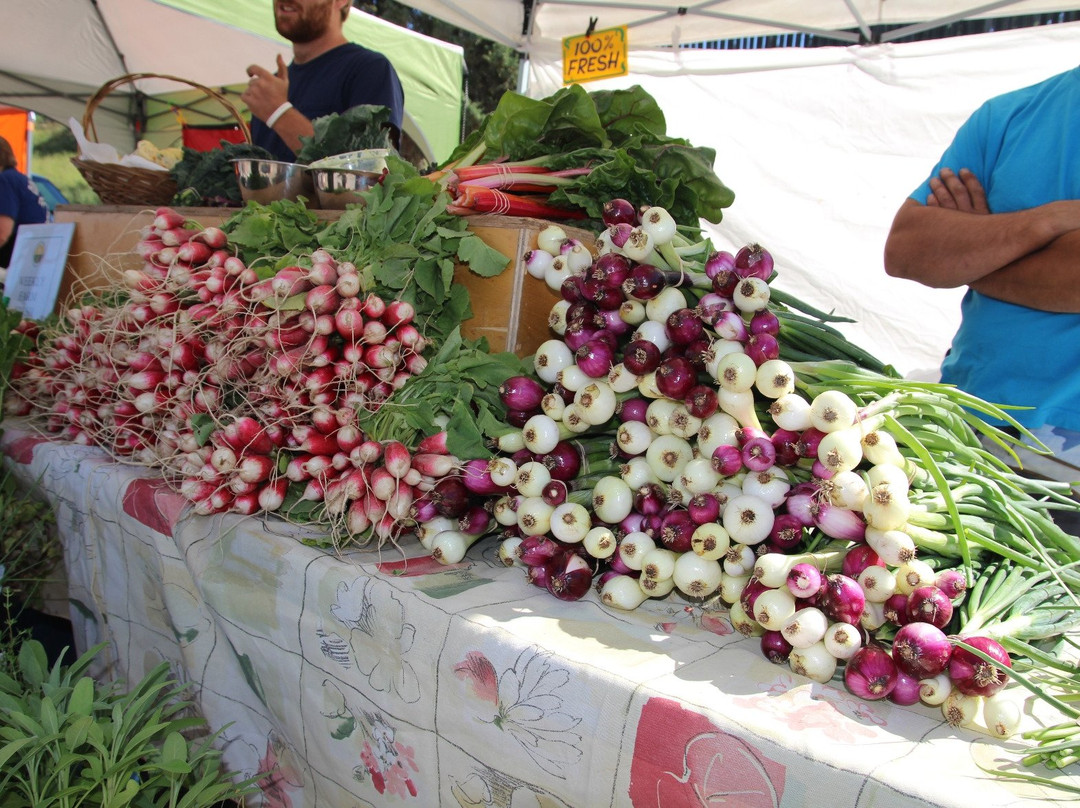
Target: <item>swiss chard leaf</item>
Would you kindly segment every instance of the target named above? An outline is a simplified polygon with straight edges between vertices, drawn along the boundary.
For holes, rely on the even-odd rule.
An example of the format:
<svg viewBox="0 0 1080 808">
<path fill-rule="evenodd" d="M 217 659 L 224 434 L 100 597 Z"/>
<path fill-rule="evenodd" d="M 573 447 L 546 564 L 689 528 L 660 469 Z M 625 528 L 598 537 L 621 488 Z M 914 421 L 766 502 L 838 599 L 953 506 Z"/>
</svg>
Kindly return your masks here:
<svg viewBox="0 0 1080 808">
<path fill-rule="evenodd" d="M 627 89 L 594 91 L 591 96 L 602 126 L 615 147 L 622 145 L 628 138 L 650 136 L 663 139 L 667 135 L 666 118 L 655 98 L 638 85 Z"/>
<path fill-rule="evenodd" d="M 550 105 L 542 100 L 537 100 L 515 93 L 505 93 L 496 108 L 485 121 L 483 138 L 488 153 L 493 157 L 507 157 L 511 159 L 526 159 L 536 154 L 534 148 L 542 134 L 550 113 Z"/>
<path fill-rule="evenodd" d="M 604 148 L 610 146 L 610 141 L 592 98 L 579 84 L 557 91 L 550 99 L 551 106 L 540 141 L 537 145 L 543 147 L 543 154 L 592 147 Z"/>
<path fill-rule="evenodd" d="M 661 205 L 681 224 L 696 227 L 701 219 L 719 223 L 724 209 L 732 204 L 734 196 L 714 172 L 715 151 L 667 136 L 665 118 L 656 100 L 640 86 L 619 90 L 588 93 L 578 84 L 536 101 L 512 92 L 505 93 L 493 113 L 448 159 L 447 167 L 499 160 L 526 161 L 552 169 L 589 168 L 592 172 L 575 178 L 547 197 L 551 206 L 583 209 L 591 220 L 599 221 L 603 202 L 616 196 L 632 199 L 639 204 Z"/>
</svg>

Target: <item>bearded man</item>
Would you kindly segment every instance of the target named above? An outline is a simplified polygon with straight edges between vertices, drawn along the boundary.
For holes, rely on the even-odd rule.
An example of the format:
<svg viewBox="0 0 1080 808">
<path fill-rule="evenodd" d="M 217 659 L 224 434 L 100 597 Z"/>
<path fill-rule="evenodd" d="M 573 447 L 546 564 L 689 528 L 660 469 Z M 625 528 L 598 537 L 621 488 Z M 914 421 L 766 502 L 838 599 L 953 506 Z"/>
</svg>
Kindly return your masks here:
<svg viewBox="0 0 1080 808">
<path fill-rule="evenodd" d="M 292 163 L 301 145 L 300 136 L 313 136 L 312 119 L 344 111 L 361 104 L 383 106 L 389 109 L 392 126 L 392 142 L 398 145 L 404 105 L 403 89 L 395 69 L 384 55 L 348 41 L 342 31 L 351 7 L 351 0 L 274 0 L 275 23 L 278 33 L 293 44 L 293 61 L 287 66 L 279 54 L 275 73 L 259 65 L 248 66 L 249 84 L 241 97 L 252 113 L 251 133 L 254 144 L 267 149 L 278 159 Z"/>
</svg>

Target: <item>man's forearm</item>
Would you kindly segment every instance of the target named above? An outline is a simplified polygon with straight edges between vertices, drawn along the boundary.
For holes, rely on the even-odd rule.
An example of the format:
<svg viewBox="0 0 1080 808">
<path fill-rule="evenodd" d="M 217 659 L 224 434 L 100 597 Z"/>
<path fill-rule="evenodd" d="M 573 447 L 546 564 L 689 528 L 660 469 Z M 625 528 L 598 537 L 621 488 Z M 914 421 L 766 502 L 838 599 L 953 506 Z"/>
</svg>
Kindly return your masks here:
<svg viewBox="0 0 1080 808">
<path fill-rule="evenodd" d="M 1080 244 L 1080 229 L 1063 235 L 1044 247 L 970 284 L 972 289 L 996 299 L 1045 311 L 1080 313 Z"/>
<path fill-rule="evenodd" d="M 274 130 L 294 153 L 298 153 L 302 147 L 301 136 L 312 138 L 314 131 L 312 122 L 295 108 L 289 110 L 275 123 Z"/>
<path fill-rule="evenodd" d="M 915 280 L 932 287 L 947 288 L 969 285 L 1045 247 L 1061 235 L 1080 227 L 1080 201 L 1055 202 L 1032 209 L 1002 214 L 976 214 L 923 205 L 909 198 L 897 213 L 885 246 L 885 267 L 888 275 Z"/>
</svg>

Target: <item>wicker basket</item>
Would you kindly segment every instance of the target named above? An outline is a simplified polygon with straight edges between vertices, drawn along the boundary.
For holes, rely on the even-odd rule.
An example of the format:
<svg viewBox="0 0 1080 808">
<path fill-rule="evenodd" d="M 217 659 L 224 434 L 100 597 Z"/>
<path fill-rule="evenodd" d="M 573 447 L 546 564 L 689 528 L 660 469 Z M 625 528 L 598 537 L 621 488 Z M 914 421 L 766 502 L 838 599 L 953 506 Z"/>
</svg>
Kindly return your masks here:
<svg viewBox="0 0 1080 808">
<path fill-rule="evenodd" d="M 170 172 L 89 160 L 75 156 L 73 163 L 104 204 L 131 205 L 168 205 L 178 190 Z M 224 95 L 210 88 L 183 78 L 155 73 L 135 73 L 122 76 L 105 83 L 89 100 L 81 122 L 87 137 L 97 140 L 97 134 L 93 122 L 93 114 L 99 104 L 116 88 L 143 79 L 165 79 L 185 84 L 199 90 L 224 106 L 237 122 L 246 142 L 251 143 L 250 129 L 242 114 Z"/>
</svg>

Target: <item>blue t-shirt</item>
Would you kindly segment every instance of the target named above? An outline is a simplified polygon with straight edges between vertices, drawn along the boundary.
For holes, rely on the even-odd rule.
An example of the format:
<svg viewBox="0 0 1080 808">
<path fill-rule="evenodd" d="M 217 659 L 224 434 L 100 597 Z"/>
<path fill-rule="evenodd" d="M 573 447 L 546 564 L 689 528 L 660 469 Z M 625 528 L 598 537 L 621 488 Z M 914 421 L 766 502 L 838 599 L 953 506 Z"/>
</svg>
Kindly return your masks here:
<svg viewBox="0 0 1080 808">
<path fill-rule="evenodd" d="M 403 89 L 394 67 L 384 55 L 353 43 L 345 43 L 303 64 L 292 63 L 288 66 L 289 86 L 288 99 L 298 111 L 311 120 L 335 113 L 339 114 L 360 104 L 383 106 L 390 110 L 390 122 L 400 131 L 404 107 Z M 252 142 L 274 154 L 277 159 L 292 162 L 296 156 L 278 135 L 260 119 L 253 118 L 251 124 Z"/>
<path fill-rule="evenodd" d="M 941 368 L 943 380 L 992 403 L 1034 407 L 1010 412 L 1018 421 L 1032 428 L 1047 424 L 1080 431 L 1080 314 L 1046 312 L 997 300 L 969 289 L 961 302 L 962 320 Z M 1003 213 L 1035 207 L 1055 200 L 1080 199 L 1080 67 L 1039 83 L 992 99 L 979 108 L 960 129 L 930 176 L 937 176 L 942 167 L 970 169 L 985 188 L 990 212 Z M 910 197 L 924 205 L 929 193 L 929 177 Z"/>
<path fill-rule="evenodd" d="M 15 227 L 10 238 L 0 248 L 0 267 L 8 267 L 14 247 L 15 238 L 19 225 L 44 223 L 47 219 L 48 211 L 46 203 L 28 177 L 13 167 L 0 171 L 0 214 L 14 219 Z"/>
</svg>

